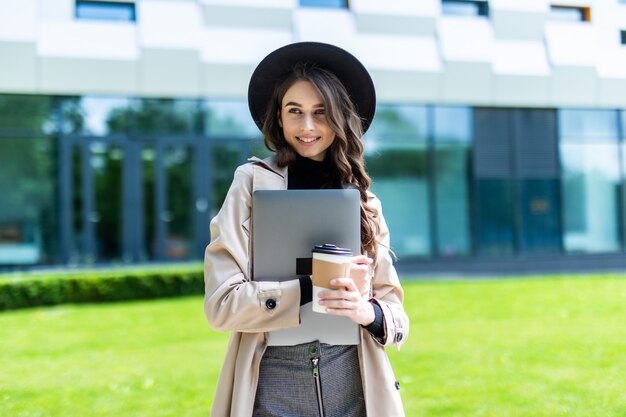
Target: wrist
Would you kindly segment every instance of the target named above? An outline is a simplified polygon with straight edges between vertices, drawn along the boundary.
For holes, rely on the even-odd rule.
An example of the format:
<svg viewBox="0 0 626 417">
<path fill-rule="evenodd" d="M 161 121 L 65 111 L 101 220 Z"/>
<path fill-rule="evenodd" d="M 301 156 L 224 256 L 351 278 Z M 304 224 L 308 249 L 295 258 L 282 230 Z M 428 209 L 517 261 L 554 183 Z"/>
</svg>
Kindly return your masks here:
<svg viewBox="0 0 626 417">
<path fill-rule="evenodd" d="M 368 301 L 364 299 L 362 303 L 364 312 L 363 317 L 363 319 L 359 324 L 364 327 L 367 327 L 373 323 L 375 322 L 376 316 L 375 312 L 374 307 L 371 302 Z"/>
</svg>

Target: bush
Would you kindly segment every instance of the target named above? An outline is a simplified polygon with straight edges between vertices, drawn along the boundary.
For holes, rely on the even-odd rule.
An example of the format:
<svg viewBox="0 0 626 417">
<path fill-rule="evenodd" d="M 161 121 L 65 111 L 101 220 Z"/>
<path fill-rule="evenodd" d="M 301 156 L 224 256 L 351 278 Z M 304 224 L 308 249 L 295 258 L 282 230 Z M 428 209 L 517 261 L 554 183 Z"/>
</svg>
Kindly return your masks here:
<svg viewBox="0 0 626 417">
<path fill-rule="evenodd" d="M 63 276 L 57 275 L 25 277 L 0 277 L 0 311 L 39 306 L 46 306 L 67 303 L 88 303 L 171 297 L 187 295 L 203 294 L 204 290 L 203 274 L 201 268 L 181 270 L 169 269 L 156 271 L 90 272 Z"/>
</svg>

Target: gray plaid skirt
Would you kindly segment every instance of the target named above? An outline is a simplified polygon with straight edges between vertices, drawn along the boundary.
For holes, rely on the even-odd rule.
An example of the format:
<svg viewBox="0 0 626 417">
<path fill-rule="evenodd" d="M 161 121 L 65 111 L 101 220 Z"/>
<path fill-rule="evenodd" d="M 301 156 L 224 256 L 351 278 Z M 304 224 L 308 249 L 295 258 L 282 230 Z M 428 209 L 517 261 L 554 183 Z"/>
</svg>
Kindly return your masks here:
<svg viewBox="0 0 626 417">
<path fill-rule="evenodd" d="M 255 399 L 253 417 L 366 417 L 357 346 L 328 345 L 315 342 L 292 346 L 268 346 L 261 361 L 258 386 Z"/>
</svg>

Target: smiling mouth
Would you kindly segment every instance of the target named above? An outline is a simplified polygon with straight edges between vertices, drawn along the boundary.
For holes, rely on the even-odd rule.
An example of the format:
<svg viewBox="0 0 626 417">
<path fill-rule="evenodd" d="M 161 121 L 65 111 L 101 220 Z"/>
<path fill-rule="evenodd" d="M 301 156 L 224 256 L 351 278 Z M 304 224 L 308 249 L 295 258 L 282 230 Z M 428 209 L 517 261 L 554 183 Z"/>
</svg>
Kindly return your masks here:
<svg viewBox="0 0 626 417">
<path fill-rule="evenodd" d="M 307 144 L 309 144 L 319 140 L 322 137 L 296 137 L 296 139 L 300 142 Z"/>
</svg>

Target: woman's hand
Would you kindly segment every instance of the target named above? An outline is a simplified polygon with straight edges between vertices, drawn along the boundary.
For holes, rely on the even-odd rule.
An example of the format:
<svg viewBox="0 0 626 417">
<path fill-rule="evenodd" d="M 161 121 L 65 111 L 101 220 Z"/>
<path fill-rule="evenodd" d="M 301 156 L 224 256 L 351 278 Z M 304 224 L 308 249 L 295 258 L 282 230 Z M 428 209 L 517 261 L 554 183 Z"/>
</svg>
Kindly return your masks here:
<svg viewBox="0 0 626 417">
<path fill-rule="evenodd" d="M 363 297 L 353 278 L 335 278 L 329 282 L 332 285 L 341 288 L 334 290 L 325 290 L 319 293 L 319 304 L 326 308 L 326 312 L 332 315 L 349 317 L 354 322 L 361 325 L 366 326 L 370 325 L 375 319 L 375 315 L 373 306 L 367 299 Z"/>
<path fill-rule="evenodd" d="M 370 298 L 371 281 L 371 275 L 370 266 L 373 262 L 372 259 L 364 255 L 360 255 L 352 258 L 351 261 L 349 277 L 353 280 L 359 293 L 364 297 L 368 299 Z"/>
</svg>

